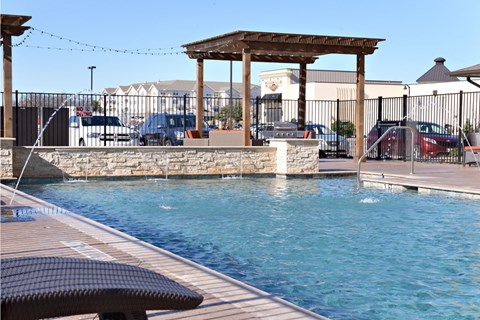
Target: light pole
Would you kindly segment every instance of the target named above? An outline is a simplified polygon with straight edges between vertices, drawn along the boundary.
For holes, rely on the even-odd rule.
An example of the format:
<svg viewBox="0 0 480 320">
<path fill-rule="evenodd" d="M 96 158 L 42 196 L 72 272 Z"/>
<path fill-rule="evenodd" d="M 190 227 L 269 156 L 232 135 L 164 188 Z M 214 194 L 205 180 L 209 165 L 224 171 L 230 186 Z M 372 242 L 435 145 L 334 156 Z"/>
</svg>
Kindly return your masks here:
<svg viewBox="0 0 480 320">
<path fill-rule="evenodd" d="M 97 67 L 95 66 L 89 66 L 88 69 L 90 69 L 91 73 L 91 81 L 90 90 L 92 94 L 93 91 L 93 70 Z"/>
<path fill-rule="evenodd" d="M 408 89 L 408 96 L 410 96 L 410 86 L 407 84 L 405 84 L 403 89 L 406 90 Z"/>
</svg>

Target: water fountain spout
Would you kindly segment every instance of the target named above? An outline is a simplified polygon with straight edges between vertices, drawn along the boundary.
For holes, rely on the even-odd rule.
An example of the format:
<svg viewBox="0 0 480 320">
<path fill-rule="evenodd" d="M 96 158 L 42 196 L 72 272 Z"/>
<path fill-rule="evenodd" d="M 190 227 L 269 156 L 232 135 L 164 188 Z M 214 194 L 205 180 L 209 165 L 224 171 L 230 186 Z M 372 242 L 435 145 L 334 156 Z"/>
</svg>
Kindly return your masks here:
<svg viewBox="0 0 480 320">
<path fill-rule="evenodd" d="M 81 92 L 77 93 L 70 96 L 57 108 L 56 108 L 43 127 L 40 132 L 36 140 L 33 145 L 31 150 L 27 158 L 19 176 L 10 200 L 10 205 L 12 205 L 14 199 L 19 185 L 22 177 L 30 159 L 35 149 L 39 142 L 42 138 L 44 132 L 48 126 L 59 110 L 61 110 L 69 101 L 78 96 Z"/>
<path fill-rule="evenodd" d="M 168 173 L 169 161 L 168 154 L 169 153 L 165 152 L 166 159 L 165 170 L 165 179 L 168 180 Z"/>
</svg>

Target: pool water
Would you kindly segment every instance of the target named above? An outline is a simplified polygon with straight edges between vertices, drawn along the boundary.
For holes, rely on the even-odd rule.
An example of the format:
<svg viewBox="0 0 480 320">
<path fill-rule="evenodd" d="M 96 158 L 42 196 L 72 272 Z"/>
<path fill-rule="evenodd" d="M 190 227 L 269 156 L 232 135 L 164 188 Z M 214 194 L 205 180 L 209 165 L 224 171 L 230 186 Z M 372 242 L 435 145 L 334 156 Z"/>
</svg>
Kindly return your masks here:
<svg viewBox="0 0 480 320">
<path fill-rule="evenodd" d="M 67 209 L 98 221 L 283 298 L 305 308 L 333 319 L 478 319 L 480 315 L 480 202 L 422 195 L 412 192 L 395 193 L 373 189 L 356 189 L 352 179 L 284 179 L 263 178 L 257 179 L 142 180 L 39 184 L 23 185 L 22 190 Z"/>
</svg>

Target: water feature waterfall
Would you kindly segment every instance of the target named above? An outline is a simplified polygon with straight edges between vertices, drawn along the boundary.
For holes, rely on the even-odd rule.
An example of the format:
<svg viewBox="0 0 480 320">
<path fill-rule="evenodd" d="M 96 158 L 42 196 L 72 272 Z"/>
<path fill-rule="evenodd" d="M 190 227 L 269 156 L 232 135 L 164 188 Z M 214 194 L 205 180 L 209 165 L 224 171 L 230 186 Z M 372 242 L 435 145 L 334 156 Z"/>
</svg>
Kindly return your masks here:
<svg viewBox="0 0 480 320">
<path fill-rule="evenodd" d="M 163 163 L 164 167 L 165 168 L 161 171 L 164 173 L 165 177 L 166 178 L 148 178 L 148 176 L 146 173 L 145 176 L 146 180 L 158 181 L 159 180 L 168 180 L 168 173 L 169 161 L 168 154 L 165 150 L 163 153 L 163 159 L 165 159 Z M 157 162 L 156 158 L 153 158 L 156 160 L 153 162 L 161 168 L 162 162 Z M 141 157 L 144 158 L 144 156 Z"/>
</svg>

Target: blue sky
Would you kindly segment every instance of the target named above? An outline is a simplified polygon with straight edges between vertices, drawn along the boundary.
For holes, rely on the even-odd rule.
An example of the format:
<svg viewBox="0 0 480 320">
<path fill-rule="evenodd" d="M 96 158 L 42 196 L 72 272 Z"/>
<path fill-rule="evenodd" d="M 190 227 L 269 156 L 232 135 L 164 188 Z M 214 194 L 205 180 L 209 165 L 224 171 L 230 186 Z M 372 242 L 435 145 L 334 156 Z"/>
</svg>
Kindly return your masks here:
<svg viewBox="0 0 480 320">
<path fill-rule="evenodd" d="M 78 92 L 90 88 L 90 65 L 94 65 L 94 91 L 99 92 L 105 87 L 114 87 L 138 82 L 181 79 L 195 80 L 195 62 L 181 52 L 183 44 L 238 30 L 243 30 L 375 38 L 384 38 L 375 53 L 366 57 L 366 80 L 393 80 L 413 83 L 434 64 L 433 59 L 444 56 L 448 69 L 454 70 L 480 63 L 480 0 L 407 0 L 397 1 L 377 0 L 255 1 L 185 0 L 166 1 L 154 0 L 133 1 L 93 0 L 1 0 L 1 13 L 33 16 L 27 25 L 39 30 L 87 44 L 125 50 L 144 48 L 168 48 L 160 52 L 167 54 L 151 56 L 114 53 L 39 49 L 31 46 L 81 49 L 85 48 L 36 31 L 32 32 L 22 46 L 13 47 L 13 90 L 43 92 Z M 355 70 L 355 57 L 348 55 L 327 55 L 320 58 L 308 69 Z M 206 60 L 204 80 L 211 81 L 229 81 L 229 63 Z M 259 84 L 258 74 L 262 71 L 284 68 L 298 68 L 296 64 L 252 63 L 252 83 Z M 233 62 L 233 81 L 241 81 L 241 62 Z M 13 38 L 13 44 L 19 43 L 24 37 Z"/>
</svg>

